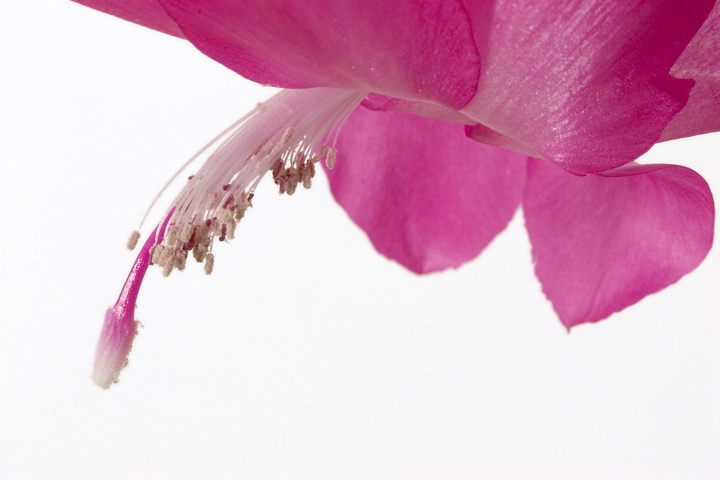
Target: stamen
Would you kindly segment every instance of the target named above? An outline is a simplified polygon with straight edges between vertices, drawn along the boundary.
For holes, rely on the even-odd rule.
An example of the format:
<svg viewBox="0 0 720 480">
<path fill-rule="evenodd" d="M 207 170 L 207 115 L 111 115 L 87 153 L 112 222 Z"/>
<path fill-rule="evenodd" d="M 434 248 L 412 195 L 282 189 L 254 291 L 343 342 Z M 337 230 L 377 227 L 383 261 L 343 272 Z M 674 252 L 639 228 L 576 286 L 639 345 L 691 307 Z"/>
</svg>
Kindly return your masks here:
<svg viewBox="0 0 720 480">
<path fill-rule="evenodd" d="M 189 176 L 186 186 L 172 204 L 174 210 L 160 256 L 154 254 L 152 263 L 161 266 L 166 276 L 182 262 L 172 260 L 178 252 L 193 251 L 193 257 L 200 262 L 204 262 L 214 240 L 229 241 L 235 237 L 237 224 L 244 216 L 259 182 L 266 173 L 270 172 L 280 194 L 294 195 L 299 184 L 309 189 L 316 171 L 314 164 L 324 158 L 329 168 L 335 167 L 337 152 L 335 147 L 321 144 L 328 138 L 336 139 L 338 128 L 366 94 L 332 89 L 310 89 L 301 91 L 283 91 L 258 107 L 238 122 L 222 137 L 215 140 L 218 146 L 194 175 Z"/>
<path fill-rule="evenodd" d="M 339 130 L 350 114 L 365 97 L 367 93 L 320 88 L 281 92 L 256 108 L 222 133 L 188 161 L 162 189 L 149 208 L 146 217 L 165 190 L 197 159 L 208 156 L 197 172 L 187 177 L 187 183 L 166 213 L 164 222 L 154 230 L 141 249 L 114 307 L 108 310 L 97 348 L 93 381 L 104 389 L 118 380 L 119 373 L 127 364 L 127 358 L 137 331 L 134 311 L 140 285 L 149 265 L 159 265 L 165 277 L 175 269 L 184 270 L 189 252 L 197 262 L 204 262 L 204 272 L 209 275 L 213 272 L 215 260 L 212 245 L 216 237 L 222 242 L 235 238 L 237 224 L 244 218 L 247 209 L 251 207 L 257 185 L 269 171 L 280 193 L 294 194 L 299 184 L 308 190 L 316 171 L 315 164 L 324 159 L 328 168 L 334 168 L 338 154 L 334 146 Z M 132 250 L 141 235 L 136 231 L 130 235 L 127 245 Z"/>
</svg>

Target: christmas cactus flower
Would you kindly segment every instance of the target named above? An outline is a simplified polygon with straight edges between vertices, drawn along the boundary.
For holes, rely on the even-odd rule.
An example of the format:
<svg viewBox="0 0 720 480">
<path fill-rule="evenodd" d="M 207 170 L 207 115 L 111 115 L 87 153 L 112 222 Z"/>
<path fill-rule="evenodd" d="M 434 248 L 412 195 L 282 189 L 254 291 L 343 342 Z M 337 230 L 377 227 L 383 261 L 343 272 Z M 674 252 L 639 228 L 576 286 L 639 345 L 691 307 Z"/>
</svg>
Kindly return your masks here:
<svg viewBox="0 0 720 480">
<path fill-rule="evenodd" d="M 719 130 L 720 18 L 714 0 L 604 2 L 600 1 L 420 0 L 197 1 L 183 0 L 76 0 L 88 6 L 186 40 L 207 55 L 252 81 L 286 88 L 231 126 L 197 155 L 205 160 L 167 210 L 163 221 L 144 243 L 115 306 L 108 311 L 97 351 L 93 380 L 105 389 L 114 382 L 125 365 L 136 329 L 133 309 L 147 266 L 159 265 L 165 274 L 184 269 L 189 254 L 213 271 L 213 241 L 230 239 L 252 202 L 256 185 L 269 173 L 281 193 L 292 195 L 299 185 L 309 189 L 319 163 L 326 170 L 335 199 L 367 234 L 378 251 L 418 274 L 456 267 L 477 256 L 506 225 L 519 207 L 523 208 L 537 276 L 565 327 L 601 320 L 678 280 L 701 264 L 713 242 L 714 204 L 707 183 L 691 169 L 673 165 L 639 165 L 634 161 L 655 143 Z M 134 232 L 129 243 L 134 248 L 140 233 Z"/>
</svg>

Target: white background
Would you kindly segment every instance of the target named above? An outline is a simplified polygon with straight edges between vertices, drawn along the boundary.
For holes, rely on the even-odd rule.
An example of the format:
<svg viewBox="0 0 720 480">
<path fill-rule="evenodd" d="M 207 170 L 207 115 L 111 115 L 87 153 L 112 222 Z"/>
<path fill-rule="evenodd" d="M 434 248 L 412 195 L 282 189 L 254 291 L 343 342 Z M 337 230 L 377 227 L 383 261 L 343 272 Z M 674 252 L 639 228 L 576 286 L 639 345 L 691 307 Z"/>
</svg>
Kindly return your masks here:
<svg viewBox="0 0 720 480">
<path fill-rule="evenodd" d="M 137 315 L 144 325 L 120 383 L 106 392 L 94 387 L 89 379 L 95 343 L 106 307 L 113 303 L 134 257 L 123 245 L 161 185 L 189 155 L 272 91 L 254 85 L 204 57 L 187 43 L 132 25 L 67 1 L 6 2 L 0 22 L 0 216 L 0 477 L 4 479 L 223 479 L 228 478 L 383 479 L 398 478 L 579 479 L 720 479 L 720 251 L 716 247 L 702 266 L 678 284 L 599 324 L 579 327 L 568 336 L 534 279 L 521 214 L 477 260 L 456 271 L 418 278 L 376 254 L 364 235 L 331 199 L 324 178 L 292 198 L 278 197 L 270 187 L 262 190 L 232 246 L 219 245 L 215 273 L 207 278 L 196 265 L 167 279 L 151 269 L 141 294 Z M 709 136 L 663 145 L 642 161 L 680 163 L 700 171 L 720 195 L 720 137 Z"/>
</svg>

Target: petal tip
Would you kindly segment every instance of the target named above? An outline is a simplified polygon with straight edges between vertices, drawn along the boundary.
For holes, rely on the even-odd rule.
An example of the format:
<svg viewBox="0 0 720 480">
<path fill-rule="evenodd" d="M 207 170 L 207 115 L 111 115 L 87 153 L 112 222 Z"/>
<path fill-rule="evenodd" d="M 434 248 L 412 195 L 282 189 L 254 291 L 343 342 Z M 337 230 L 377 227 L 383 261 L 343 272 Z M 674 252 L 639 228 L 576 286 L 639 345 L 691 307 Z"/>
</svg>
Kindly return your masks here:
<svg viewBox="0 0 720 480">
<path fill-rule="evenodd" d="M 691 169 L 672 165 L 629 165 L 611 172 L 583 177 L 572 176 L 544 162 L 535 160 L 529 163 L 528 180 L 523 206 L 527 228 L 531 241 L 536 275 L 560 320 L 568 330 L 583 323 L 596 323 L 677 282 L 700 265 L 707 255 L 713 243 L 714 207 L 711 193 L 704 179 Z"/>
</svg>

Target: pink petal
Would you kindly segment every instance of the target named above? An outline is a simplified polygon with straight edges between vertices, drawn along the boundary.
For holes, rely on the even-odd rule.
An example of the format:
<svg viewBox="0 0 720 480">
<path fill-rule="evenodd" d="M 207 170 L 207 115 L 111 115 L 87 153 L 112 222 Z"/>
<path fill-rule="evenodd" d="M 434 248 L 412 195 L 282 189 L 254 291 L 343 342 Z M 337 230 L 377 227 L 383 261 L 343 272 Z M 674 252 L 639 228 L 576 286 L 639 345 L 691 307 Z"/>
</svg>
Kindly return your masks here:
<svg viewBox="0 0 720 480">
<path fill-rule="evenodd" d="M 695 172 L 684 167 L 671 165 L 629 165 L 605 174 L 582 177 L 572 175 L 546 162 L 534 159 L 528 162 L 528 175 L 523 206 L 527 228 L 532 245 L 536 274 L 562 322 L 568 328 L 586 322 L 596 322 L 674 283 L 701 264 L 712 244 L 714 216 L 713 199 L 707 183 Z"/>
<path fill-rule="evenodd" d="M 483 125 L 472 135 L 481 141 L 520 150 L 535 157 L 552 160 L 571 172 L 586 173 L 603 171 L 632 161 L 654 144 L 669 121 L 686 103 L 693 82 L 671 78 L 670 69 L 710 12 L 714 1 L 704 0 L 689 2 L 678 0 L 658 2 L 640 0 L 622 1 L 582 1 L 552 0 L 540 2 L 497 1 L 491 2 L 467 0 L 483 65 L 477 94 L 463 112 Z"/>
<path fill-rule="evenodd" d="M 404 112 L 445 121 L 467 125 L 475 125 L 476 122 L 454 109 L 437 104 L 419 101 L 410 101 L 378 94 L 369 94 L 361 104 L 365 107 L 375 111 L 397 111 Z"/>
<path fill-rule="evenodd" d="M 185 38 L 178 26 L 156 0 L 125 0 L 121 1 L 113 0 L 72 0 L 76 2 L 149 28 L 182 38 Z"/>
<path fill-rule="evenodd" d="M 504 229 L 520 203 L 525 177 L 525 156 L 469 140 L 464 133 L 462 126 L 398 112 L 376 112 L 359 107 L 345 124 L 338 140 L 337 167 L 328 172 L 331 188 L 336 200 L 368 235 L 378 251 L 417 273 L 425 273 L 458 266 L 478 255 L 498 233 Z"/>
<path fill-rule="evenodd" d="M 720 5 L 716 5 L 711 14 L 673 67 L 670 73 L 679 78 L 687 78 L 695 80 L 695 85 L 692 90 L 687 104 L 680 113 L 676 115 L 662 133 L 661 140 L 667 140 L 711 132 L 720 131 Z"/>
<path fill-rule="evenodd" d="M 298 1 L 280 0 L 271 3 L 263 0 L 196 2 L 176 0 L 160 0 L 191 42 L 204 53 L 244 76 L 256 82 L 291 88 L 327 86 L 377 92 L 392 96 L 427 100 L 460 108 L 468 103 L 475 91 L 479 70 L 479 60 L 466 10 L 458 0 L 369 0 L 365 1 L 315 0 Z"/>
</svg>

